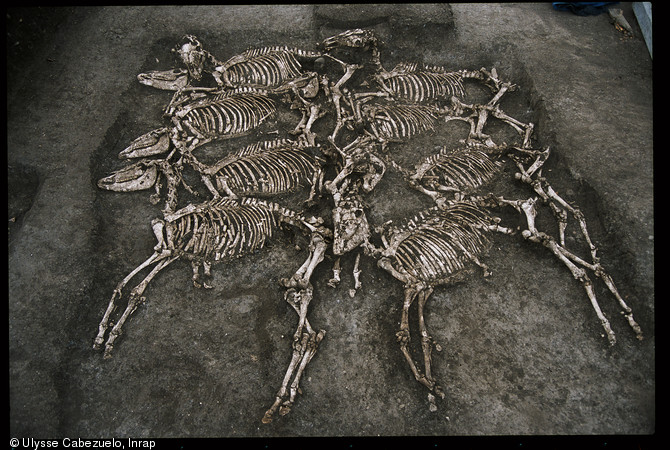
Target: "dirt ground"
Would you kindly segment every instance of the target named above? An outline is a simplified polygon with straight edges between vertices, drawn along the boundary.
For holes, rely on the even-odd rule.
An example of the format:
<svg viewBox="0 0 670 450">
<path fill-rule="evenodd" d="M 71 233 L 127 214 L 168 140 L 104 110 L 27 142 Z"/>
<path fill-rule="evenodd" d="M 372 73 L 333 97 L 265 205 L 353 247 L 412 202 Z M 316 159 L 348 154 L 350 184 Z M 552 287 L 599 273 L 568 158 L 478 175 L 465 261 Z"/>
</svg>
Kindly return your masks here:
<svg viewBox="0 0 670 450">
<path fill-rule="evenodd" d="M 628 435 L 640 440 L 656 434 L 652 62 L 629 3 L 618 4 L 635 33 L 629 37 L 614 27 L 607 14 L 585 17 L 553 10 L 550 3 L 389 5 L 16 8 L 7 9 L 8 95 L 8 231 L 10 436 L 39 438 L 332 437 L 412 436 L 601 436 Z M 387 69 L 402 61 L 413 61 L 455 69 L 496 68 L 499 76 L 520 86 L 504 98 L 501 106 L 511 116 L 534 123 L 536 145 L 553 149 L 544 173 L 559 193 L 582 209 L 602 260 L 645 334 L 638 342 L 602 281 L 595 280 L 597 297 L 616 334 L 618 343 L 610 347 L 584 290 L 562 263 L 545 249 L 516 237 L 498 237 L 486 261 L 493 275 L 434 290 L 425 317 L 433 337 L 443 349 L 433 355 L 434 373 L 447 392 L 436 413 L 429 411 L 425 389 L 415 381 L 396 343 L 403 297 L 402 285 L 368 258 L 361 258 L 363 288 L 350 299 L 354 253 L 342 258 L 343 280 L 336 290 L 327 286 L 333 261 L 332 254 L 315 270 L 310 322 L 327 333 L 301 382 L 302 394 L 289 414 L 264 425 L 260 419 L 273 401 L 289 361 L 297 316 L 285 301 L 277 280 L 293 273 L 305 258 L 306 239 L 287 230 L 264 251 L 214 268 L 213 290 L 194 289 L 188 262 L 176 261 L 153 281 L 108 361 L 91 348 L 97 327 L 116 283 L 151 254 L 155 241 L 149 222 L 160 215 L 160 205 L 151 205 L 147 191 L 123 194 L 97 189 L 96 180 L 122 165 L 116 156 L 132 139 L 163 124 L 161 113 L 172 94 L 138 84 L 137 73 L 174 67 L 170 50 L 185 33 L 197 35 L 209 51 L 224 60 L 251 47 L 282 45 L 311 49 L 324 38 L 353 27 L 371 28 L 383 39 L 382 61 Z M 375 224 L 412 214 L 429 204 L 408 191 L 391 169 L 368 199 L 369 220 Z M 397 149 L 398 162 L 411 163 L 443 143 L 439 132 Z"/>
</svg>

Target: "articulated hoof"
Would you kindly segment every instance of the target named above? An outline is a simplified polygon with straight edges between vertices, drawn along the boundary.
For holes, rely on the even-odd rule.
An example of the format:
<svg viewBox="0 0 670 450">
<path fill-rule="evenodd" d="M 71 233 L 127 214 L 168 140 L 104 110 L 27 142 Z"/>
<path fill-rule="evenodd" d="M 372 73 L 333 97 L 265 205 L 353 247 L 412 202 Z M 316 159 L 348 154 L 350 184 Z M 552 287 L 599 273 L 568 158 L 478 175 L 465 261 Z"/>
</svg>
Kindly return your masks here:
<svg viewBox="0 0 670 450">
<path fill-rule="evenodd" d="M 273 420 L 275 411 L 277 410 L 277 403 L 280 399 L 278 398 L 274 405 L 269 409 L 265 413 L 262 419 L 261 418 L 262 423 L 267 424 L 271 423 Z M 281 417 L 289 413 L 292 405 L 288 399 L 279 407 L 278 413 Z"/>
<path fill-rule="evenodd" d="M 96 350 L 100 350 L 104 341 L 105 340 L 101 337 L 96 337 L 93 344 L 93 349 Z"/>
<path fill-rule="evenodd" d="M 438 409 L 436 402 L 436 396 L 444 401 L 445 395 L 441 387 L 437 383 L 432 382 L 433 386 L 431 389 L 433 391 L 428 393 L 429 410 L 432 412 L 436 412 Z"/>
<path fill-rule="evenodd" d="M 429 410 L 432 412 L 436 412 L 438 409 L 436 404 L 435 403 L 435 396 L 431 393 L 428 394 Z"/>
<path fill-rule="evenodd" d="M 261 421 L 263 422 L 261 423 L 267 424 L 271 423 L 273 419 L 273 414 L 269 409 L 265 414 Z"/>
<path fill-rule="evenodd" d="M 113 347 L 109 346 L 107 347 L 106 347 L 104 352 L 103 355 L 103 359 L 108 360 L 112 358 L 112 348 Z"/>
<path fill-rule="evenodd" d="M 291 408 L 291 405 L 282 405 L 279 410 L 279 415 L 282 416 L 283 416 L 289 413 Z"/>
</svg>

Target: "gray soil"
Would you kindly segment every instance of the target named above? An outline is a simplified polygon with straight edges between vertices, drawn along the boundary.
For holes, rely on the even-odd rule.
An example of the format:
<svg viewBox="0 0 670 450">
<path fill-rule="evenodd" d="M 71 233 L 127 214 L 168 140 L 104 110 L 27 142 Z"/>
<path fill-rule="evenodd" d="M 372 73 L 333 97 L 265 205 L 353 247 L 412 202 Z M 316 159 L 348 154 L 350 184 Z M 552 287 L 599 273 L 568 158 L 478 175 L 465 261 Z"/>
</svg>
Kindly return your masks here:
<svg viewBox="0 0 670 450">
<path fill-rule="evenodd" d="M 652 62 L 629 3 L 618 4 L 635 33 L 629 37 L 614 27 L 607 14 L 583 17 L 553 10 L 550 3 L 454 4 L 441 5 L 128 7 L 68 8 L 11 8 L 7 10 L 8 92 L 8 231 L 10 436 L 42 438 L 182 437 L 632 435 L 643 437 L 655 434 L 655 355 Z M 269 247 L 248 257 L 215 267 L 212 290 L 195 289 L 188 262 L 176 261 L 155 279 L 145 293 L 146 300 L 128 321 L 109 361 L 91 348 L 98 324 L 117 282 L 151 254 L 155 241 L 149 222 L 160 215 L 160 205 L 151 205 L 148 191 L 125 194 L 99 190 L 95 181 L 122 165 L 115 156 L 136 137 L 163 124 L 161 112 L 172 94 L 138 84 L 137 73 L 174 67 L 170 50 L 185 33 L 198 36 L 209 51 L 224 60 L 251 47 L 281 44 L 310 49 L 324 38 L 353 27 L 373 28 L 383 40 L 382 61 L 387 69 L 402 61 L 415 61 L 455 69 L 496 68 L 500 77 L 520 86 L 501 103 L 510 116 L 535 123 L 535 144 L 553 149 L 544 174 L 561 195 L 582 209 L 602 261 L 643 330 L 645 339 L 638 342 L 604 283 L 594 277 L 598 299 L 618 338 L 610 347 L 584 290 L 560 261 L 542 247 L 515 237 L 497 236 L 486 260 L 493 275 L 434 290 L 425 316 L 433 337 L 443 350 L 433 354 L 434 372 L 447 394 L 435 413 L 429 411 L 425 388 L 415 381 L 396 343 L 404 286 L 366 257 L 361 259 L 363 289 L 350 299 L 354 253 L 342 258 L 343 280 L 338 289 L 327 287 L 333 260 L 331 253 L 315 272 L 310 322 L 327 333 L 301 382 L 302 394 L 289 414 L 262 425 L 261 418 L 274 399 L 289 361 L 297 315 L 284 301 L 278 279 L 291 275 L 306 257 L 307 238 L 286 228 Z M 392 169 L 367 199 L 369 221 L 376 224 L 409 215 L 430 204 L 408 189 Z M 407 166 L 449 140 L 444 129 L 397 148 L 396 161 Z M 578 243 L 579 232 L 572 227 L 567 241 Z"/>
</svg>

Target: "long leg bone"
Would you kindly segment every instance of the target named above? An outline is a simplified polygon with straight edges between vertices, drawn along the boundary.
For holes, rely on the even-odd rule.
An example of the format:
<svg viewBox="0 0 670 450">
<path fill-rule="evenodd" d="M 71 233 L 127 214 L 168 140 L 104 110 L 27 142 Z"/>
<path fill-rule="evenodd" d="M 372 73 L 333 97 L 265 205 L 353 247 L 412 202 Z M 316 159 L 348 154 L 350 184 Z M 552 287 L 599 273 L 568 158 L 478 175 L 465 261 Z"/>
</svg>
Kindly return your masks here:
<svg viewBox="0 0 670 450">
<path fill-rule="evenodd" d="M 585 270 L 576 266 L 566 255 L 567 250 L 563 249 L 553 238 L 545 233 L 537 231 L 533 225 L 534 219 L 536 213 L 533 201 L 527 201 L 521 204 L 521 208 L 526 215 L 529 225 L 529 230 L 525 230 L 521 235 L 525 238 L 533 242 L 538 242 L 542 244 L 555 254 L 568 268 L 575 279 L 581 282 L 602 325 L 605 331 L 610 344 L 614 345 L 616 341 L 615 335 L 607 319 L 602 312 L 598 304 L 593 287 L 592 283 Z"/>
<path fill-rule="evenodd" d="M 282 385 L 273 404 L 263 418 L 263 423 L 269 423 L 278 407 L 280 416 L 287 414 L 295 401 L 296 395 L 300 392 L 299 383 L 306 367 L 315 354 L 320 342 L 326 334 L 325 330 L 314 331 L 306 318 L 308 305 L 312 298 L 312 291 L 311 287 L 297 291 L 291 288 L 287 293 L 287 300 L 300 316 L 299 325 L 294 336 L 293 355 Z M 289 386 L 291 376 L 293 380 Z"/>
<path fill-rule="evenodd" d="M 319 343 L 325 335 L 325 330 L 314 331 L 307 318 L 308 306 L 312 298 L 312 287 L 309 281 L 315 268 L 323 259 L 327 245 L 320 233 L 316 232 L 312 234 L 312 240 L 310 244 L 310 254 L 305 262 L 290 279 L 282 279 L 279 283 L 288 288 L 285 294 L 285 299 L 294 309 L 299 316 L 298 325 L 293 340 L 293 354 L 281 386 L 272 405 L 266 412 L 262 420 L 263 424 L 271 422 L 275 413 L 279 410 L 279 415 L 284 415 L 289 412 L 299 390 L 299 383 L 306 366 L 315 354 Z"/>
<path fill-rule="evenodd" d="M 179 257 L 177 256 L 170 256 L 169 258 L 160 260 L 152 270 L 131 292 L 129 297 L 128 304 L 124 312 L 112 329 L 105 344 L 104 358 L 109 358 L 115 341 L 121 333 L 121 328 L 126 321 L 144 299 L 142 295 L 151 280 L 164 268 Z M 104 328 L 101 323 L 99 334 L 96 338 L 96 348 L 100 346 L 101 332 L 104 333 Z M 107 312 L 102 321 L 109 318 Z M 113 304 L 110 301 L 110 306 Z M 116 295 L 117 291 L 113 294 Z M 113 295 L 112 302 L 114 297 Z"/>
<path fill-rule="evenodd" d="M 329 286 L 334 288 L 338 285 L 341 280 L 340 275 L 341 271 L 340 258 L 339 256 L 335 261 L 333 265 L 332 272 L 333 270 L 333 277 L 329 280 L 328 285 Z"/>
<path fill-rule="evenodd" d="M 325 330 L 321 330 L 317 333 L 312 328 L 307 318 L 308 305 L 312 298 L 312 287 L 310 285 L 302 289 L 289 288 L 285 295 L 285 299 L 295 310 L 299 314 L 298 326 L 294 334 L 293 345 L 293 354 L 282 383 L 273 404 L 266 412 L 262 420 L 263 424 L 271 422 L 278 409 L 281 416 L 289 412 L 299 390 L 299 383 L 306 366 L 315 354 L 319 343 L 325 335 Z"/>
<path fill-rule="evenodd" d="M 329 138 L 330 142 L 335 142 L 335 140 L 339 131 L 344 124 L 344 121 L 340 101 L 344 95 L 342 86 L 349 80 L 356 70 L 360 69 L 361 65 L 347 64 L 329 55 L 324 55 L 338 63 L 345 69 L 345 73 L 342 76 L 335 84 L 330 84 L 329 89 L 332 103 L 334 104 L 336 113 L 336 126 Z"/>
<path fill-rule="evenodd" d="M 107 308 L 99 325 L 99 331 L 94 341 L 94 349 L 99 349 L 104 341 L 104 336 L 109 326 L 109 322 L 112 312 L 116 309 L 115 301 L 122 295 L 122 290 L 135 275 L 147 267 L 155 263 L 160 262 L 169 257 L 171 252 L 163 252 L 168 248 L 163 236 L 164 227 L 162 221 L 154 221 L 152 224 L 152 229 L 157 240 L 157 243 L 154 248 L 154 253 L 146 260 L 127 275 L 117 286 L 111 298 Z"/>
<path fill-rule="evenodd" d="M 382 229 L 382 241 L 385 248 L 381 253 L 382 257 L 378 261 L 378 265 L 404 284 L 404 296 L 400 327 L 397 336 L 401 351 L 417 381 L 429 389 L 428 398 L 431 412 L 436 410 L 435 395 L 444 398 L 444 393 L 433 377 L 431 365 L 431 355 L 433 345 L 439 351 L 440 347 L 434 343 L 427 330 L 424 315 L 425 305 L 435 286 L 451 284 L 460 280 L 472 273 L 471 264 L 479 265 L 486 275 L 488 271 L 485 265 L 480 262 L 478 256 L 484 252 L 489 243 L 483 234 L 494 223 L 494 218 L 489 216 L 486 210 L 471 202 L 456 201 L 423 211 L 401 225 Z M 423 374 L 414 361 L 409 347 L 410 339 L 409 310 L 415 299 L 418 299 L 419 330 L 421 335 L 421 346 L 423 353 L 424 369 Z"/>
<path fill-rule="evenodd" d="M 349 294 L 351 298 L 355 297 L 356 292 L 360 289 L 361 285 L 360 276 L 361 272 L 359 268 L 360 258 L 360 253 L 357 253 L 355 261 L 353 270 L 354 284 L 354 288 L 349 290 Z"/>
<path fill-rule="evenodd" d="M 427 300 L 433 289 L 430 287 L 422 285 L 410 285 L 405 287 L 405 295 L 402 312 L 400 330 L 396 335 L 402 352 L 416 380 L 429 389 L 428 399 L 430 404 L 429 409 L 433 412 L 437 410 L 437 406 L 435 405 L 433 392 L 441 398 L 445 396 L 440 386 L 437 384 L 432 376 L 431 367 L 432 338 L 428 334 L 424 318 L 424 307 Z M 424 359 L 424 372 L 422 373 L 417 367 L 409 350 L 410 335 L 409 320 L 409 309 L 411 305 L 418 297 L 418 310 L 420 331 L 422 339 L 421 343 Z"/>
<path fill-rule="evenodd" d="M 428 332 L 424 317 L 424 308 L 427 301 L 433 290 L 433 287 L 427 287 L 418 292 L 418 304 L 419 328 L 421 336 L 421 341 L 424 358 L 424 373 L 426 379 L 433 383 L 433 391 L 441 398 L 445 397 L 443 390 L 436 382 L 432 375 L 431 364 L 431 355 L 433 346 L 438 351 L 442 350 L 441 346 L 435 342 Z M 433 396 L 430 392 L 428 395 L 429 405 L 429 410 L 434 413 L 437 409 Z"/>
<path fill-rule="evenodd" d="M 535 191 L 544 201 L 549 203 L 559 222 L 559 243 L 555 243 L 557 251 L 574 263 L 592 270 L 597 277 L 601 278 L 618 302 L 629 324 L 636 334 L 638 339 L 642 340 L 642 330 L 634 320 L 631 309 L 625 302 L 616 288 L 612 279 L 604 270 L 597 255 L 597 248 L 593 243 L 589 235 L 584 215 L 578 208 L 572 206 L 558 195 L 545 178 L 541 176 L 541 168 L 550 153 L 548 148 L 544 151 L 539 153 L 535 161 L 528 169 L 524 169 L 522 164 L 517 161 L 520 172 L 516 174 L 516 178 L 531 185 Z M 592 263 L 587 262 L 565 249 L 564 232 L 566 224 L 567 212 L 571 213 L 578 222 L 582 234 L 590 250 Z M 595 301 L 595 294 L 589 294 L 589 298 L 594 305 L 594 309 L 599 310 Z M 613 335 L 608 334 L 611 343 L 615 341 Z M 587 288 L 587 293 L 593 292 L 593 288 Z M 532 175 L 537 172 L 538 176 L 533 179 Z M 530 215 L 530 210 L 525 215 Z M 571 269 L 573 275 L 576 273 Z"/>
<path fill-rule="evenodd" d="M 463 120 L 470 123 L 471 129 L 468 138 L 468 142 L 484 142 L 487 146 L 492 147 L 496 146 L 491 137 L 483 132 L 485 126 L 489 117 L 489 114 L 513 127 L 522 137 L 522 146 L 527 147 L 530 143 L 530 139 L 534 126 L 532 123 L 525 124 L 515 119 L 508 115 L 494 102 L 495 98 L 485 105 L 469 104 L 462 103 L 457 97 L 452 97 L 452 101 L 458 112 L 467 109 L 473 112 L 468 116 L 455 116 L 447 115 L 444 120 Z"/>
<path fill-rule="evenodd" d="M 594 310 L 604 329 L 611 346 L 616 343 L 616 338 L 609 322 L 603 313 L 598 303 L 592 283 L 584 268 L 593 270 L 596 275 L 604 280 L 619 302 L 630 325 L 636 333 L 638 339 L 642 339 L 642 332 L 638 324 L 634 321 L 631 310 L 625 303 L 616 290 L 610 277 L 604 271 L 599 263 L 593 264 L 588 263 L 563 247 L 551 236 L 538 230 L 535 225 L 535 219 L 537 212 L 535 206 L 538 198 L 534 197 L 523 201 L 519 200 L 513 201 L 498 198 L 499 203 L 511 206 L 525 215 L 527 223 L 527 229 L 522 231 L 522 236 L 527 240 L 541 244 L 550 250 L 557 258 L 563 262 L 570 271 L 575 279 L 581 283 L 585 290 Z"/>
<path fill-rule="evenodd" d="M 157 252 L 156 252 L 136 268 L 119 283 L 114 291 L 107 308 L 99 325 L 99 329 L 98 334 L 95 339 L 93 349 L 99 349 L 104 341 L 104 337 L 109 325 L 110 316 L 116 307 L 115 303 L 116 299 L 120 297 L 123 288 L 135 275 L 146 267 L 156 262 L 161 255 Z"/>
<path fill-rule="evenodd" d="M 327 248 L 326 242 L 321 234 L 317 232 L 313 232 L 310 244 L 310 255 L 303 264 L 290 279 L 284 279 L 280 280 L 280 284 L 287 288 L 297 288 L 304 289 L 308 287 L 310 283 L 310 279 L 313 272 L 317 265 L 324 259 L 324 255 Z"/>
</svg>

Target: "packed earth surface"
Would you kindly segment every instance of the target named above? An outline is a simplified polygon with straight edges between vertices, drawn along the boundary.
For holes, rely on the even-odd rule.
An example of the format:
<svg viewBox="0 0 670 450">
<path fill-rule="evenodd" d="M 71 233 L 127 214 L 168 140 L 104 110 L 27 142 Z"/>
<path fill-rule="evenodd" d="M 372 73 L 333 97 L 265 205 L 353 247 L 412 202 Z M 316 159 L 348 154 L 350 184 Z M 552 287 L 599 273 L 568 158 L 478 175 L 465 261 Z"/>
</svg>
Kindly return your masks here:
<svg viewBox="0 0 670 450">
<path fill-rule="evenodd" d="M 10 436 L 38 438 L 380 436 L 653 435 L 656 431 L 652 60 L 629 2 L 618 4 L 634 33 L 615 27 L 607 13 L 587 17 L 553 9 L 551 3 L 449 4 L 190 6 L 11 8 L 7 10 L 8 241 Z M 582 286 L 552 253 L 517 236 L 497 236 L 485 260 L 492 274 L 434 290 L 427 305 L 426 322 L 441 351 L 433 353 L 434 374 L 446 392 L 430 412 L 425 388 L 414 380 L 397 343 L 404 286 L 364 255 L 361 259 L 361 289 L 350 298 L 355 253 L 342 257 L 342 282 L 336 289 L 328 286 L 334 257 L 329 253 L 313 274 L 314 296 L 308 313 L 311 324 L 328 332 L 301 380 L 301 393 L 290 413 L 265 424 L 260 421 L 274 399 L 289 361 L 297 314 L 284 300 L 278 280 L 291 275 L 304 260 L 308 239 L 286 228 L 260 252 L 213 268 L 213 289 L 195 289 L 189 262 L 178 260 L 154 279 L 108 360 L 91 347 L 102 315 L 117 283 L 150 255 L 156 242 L 150 224 L 161 213 L 146 191 L 118 193 L 98 189 L 96 181 L 122 165 L 116 155 L 137 137 L 163 124 L 162 111 L 172 94 L 137 83 L 138 73 L 176 67 L 171 48 L 186 34 L 196 35 L 209 51 L 224 60 L 253 47 L 284 45 L 313 50 L 320 41 L 350 28 L 370 28 L 382 40 L 381 61 L 388 70 L 401 60 L 441 66 L 451 70 L 495 68 L 500 78 L 519 86 L 500 102 L 508 115 L 533 124 L 536 147 L 552 149 L 543 173 L 558 193 L 582 210 L 602 262 L 643 330 L 644 339 L 638 341 L 606 287 L 595 279 L 597 298 L 618 339 L 611 347 Z M 431 204 L 409 188 L 391 168 L 366 200 L 368 220 L 377 225 L 411 215 Z M 440 146 L 453 145 L 446 130 L 437 130 L 399 147 L 393 156 L 399 164 L 410 166 Z"/>
</svg>

